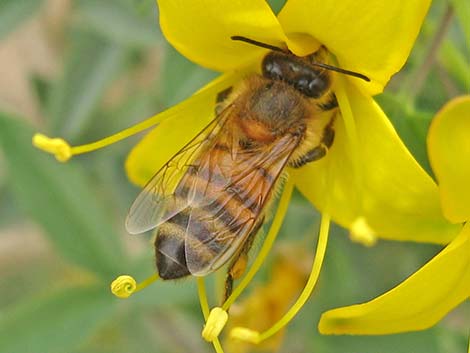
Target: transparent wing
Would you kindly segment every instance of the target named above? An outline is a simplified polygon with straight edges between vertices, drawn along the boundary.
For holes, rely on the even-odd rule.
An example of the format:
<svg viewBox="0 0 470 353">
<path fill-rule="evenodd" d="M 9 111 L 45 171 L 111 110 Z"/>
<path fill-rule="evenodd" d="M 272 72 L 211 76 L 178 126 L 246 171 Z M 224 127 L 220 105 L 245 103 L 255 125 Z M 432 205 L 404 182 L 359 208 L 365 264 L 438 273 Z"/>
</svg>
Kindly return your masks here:
<svg viewBox="0 0 470 353">
<path fill-rule="evenodd" d="M 217 153 L 207 153 L 201 161 L 198 173 L 199 179 L 208 181 L 207 185 L 195 185 L 195 190 L 191 190 L 191 194 L 196 194 L 198 201 L 195 207 L 191 209 L 189 220 L 187 224 L 185 240 L 185 256 L 188 269 L 193 275 L 202 276 L 214 271 L 227 262 L 243 245 L 254 228 L 272 192 L 274 186 L 294 150 L 299 144 L 298 138 L 292 135 L 287 135 L 268 146 L 255 150 L 241 150 L 238 141 L 228 130 L 219 139 L 218 145 L 230 146 Z M 217 184 L 216 189 L 210 184 Z"/>
<path fill-rule="evenodd" d="M 208 150 L 213 142 L 217 137 L 228 116 L 229 107 L 204 128 L 197 136 L 186 145 L 165 164 L 152 178 L 146 185 L 133 203 L 128 213 L 126 221 L 126 229 L 131 234 L 138 234 L 151 230 L 163 223 L 191 205 L 192 201 L 189 196 L 185 199 L 175 196 L 175 191 L 184 175 L 189 172 L 194 168 L 193 162 L 203 153 Z"/>
</svg>

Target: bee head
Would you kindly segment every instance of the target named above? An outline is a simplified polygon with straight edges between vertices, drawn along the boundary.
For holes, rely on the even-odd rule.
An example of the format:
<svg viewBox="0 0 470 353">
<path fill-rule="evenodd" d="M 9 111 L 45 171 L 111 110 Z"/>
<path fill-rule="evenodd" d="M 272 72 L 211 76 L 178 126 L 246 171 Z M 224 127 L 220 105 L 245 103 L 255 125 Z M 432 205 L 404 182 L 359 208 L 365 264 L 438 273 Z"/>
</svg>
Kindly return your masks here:
<svg viewBox="0 0 470 353">
<path fill-rule="evenodd" d="M 305 95 L 311 98 L 319 98 L 327 91 L 330 86 L 330 76 L 327 70 L 310 65 L 307 58 L 298 57 L 288 52 L 272 51 L 265 56 L 262 62 L 262 73 L 264 77 L 274 80 L 280 80 L 287 83 Z"/>
<path fill-rule="evenodd" d="M 231 39 L 235 41 L 241 41 L 252 45 L 271 50 L 264 58 L 262 64 L 262 70 L 263 76 L 269 79 L 284 81 L 308 97 L 315 98 L 321 97 L 328 89 L 330 85 L 330 78 L 329 71 L 333 71 L 361 79 L 367 82 L 371 82 L 368 77 L 360 73 L 347 70 L 321 62 L 317 62 L 317 52 L 304 57 L 299 57 L 295 55 L 288 50 L 272 45 L 241 36 L 232 36 Z M 326 51 L 319 54 L 327 53 L 325 48 L 321 47 Z"/>
</svg>

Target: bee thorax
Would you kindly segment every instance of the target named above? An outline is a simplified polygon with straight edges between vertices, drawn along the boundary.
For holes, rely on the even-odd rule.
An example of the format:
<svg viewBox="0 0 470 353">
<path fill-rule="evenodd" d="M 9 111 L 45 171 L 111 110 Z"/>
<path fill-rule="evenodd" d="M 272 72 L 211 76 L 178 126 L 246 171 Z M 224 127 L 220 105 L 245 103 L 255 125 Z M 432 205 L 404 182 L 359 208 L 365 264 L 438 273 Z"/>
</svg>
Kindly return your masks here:
<svg viewBox="0 0 470 353">
<path fill-rule="evenodd" d="M 295 127 L 303 124 L 308 114 L 308 102 L 301 94 L 284 82 L 280 81 L 275 81 L 255 76 L 247 84 L 252 87 L 249 96 L 245 96 L 243 100 L 244 104 L 239 115 L 239 123 L 242 130 L 248 138 L 263 143 L 269 143 L 284 135 Z"/>
</svg>

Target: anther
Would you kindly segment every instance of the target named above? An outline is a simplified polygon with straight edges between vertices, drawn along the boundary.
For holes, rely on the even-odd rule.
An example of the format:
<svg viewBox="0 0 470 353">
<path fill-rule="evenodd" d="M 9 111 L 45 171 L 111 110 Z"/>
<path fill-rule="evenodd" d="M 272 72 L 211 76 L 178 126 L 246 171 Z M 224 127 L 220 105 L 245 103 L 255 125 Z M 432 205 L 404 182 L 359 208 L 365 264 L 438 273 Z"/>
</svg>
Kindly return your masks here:
<svg viewBox="0 0 470 353">
<path fill-rule="evenodd" d="M 377 240 L 375 233 L 369 225 L 364 217 L 359 217 L 352 223 L 350 234 L 350 238 L 352 241 L 360 243 L 365 246 L 370 247 L 376 244 Z"/>
<path fill-rule="evenodd" d="M 122 275 L 118 277 L 111 283 L 111 290 L 113 294 L 117 297 L 122 298 L 127 298 L 132 295 L 135 291 L 137 287 L 137 284 L 134 278 L 128 275 Z"/>
<path fill-rule="evenodd" d="M 42 150 L 50 153 L 55 155 L 56 159 L 61 162 L 65 162 L 69 160 L 72 156 L 72 151 L 70 145 L 64 140 L 60 138 L 50 138 L 42 134 L 37 133 L 33 137 L 32 142 L 34 146 Z"/>
<path fill-rule="evenodd" d="M 231 338 L 236 339 L 255 344 L 258 344 L 260 341 L 260 333 L 257 331 L 242 327 L 236 327 L 231 330 L 230 335 Z"/>
<path fill-rule="evenodd" d="M 202 336 L 206 341 L 211 342 L 217 338 L 227 322 L 228 318 L 228 315 L 226 311 L 219 307 L 214 307 L 210 312 L 206 323 L 202 332 Z"/>
<path fill-rule="evenodd" d="M 145 288 L 152 283 L 159 279 L 159 275 L 155 273 L 143 281 L 141 283 L 137 284 L 134 278 L 128 275 L 122 275 L 116 278 L 111 284 L 111 290 L 114 295 L 120 298 L 127 298 L 133 294 Z"/>
</svg>

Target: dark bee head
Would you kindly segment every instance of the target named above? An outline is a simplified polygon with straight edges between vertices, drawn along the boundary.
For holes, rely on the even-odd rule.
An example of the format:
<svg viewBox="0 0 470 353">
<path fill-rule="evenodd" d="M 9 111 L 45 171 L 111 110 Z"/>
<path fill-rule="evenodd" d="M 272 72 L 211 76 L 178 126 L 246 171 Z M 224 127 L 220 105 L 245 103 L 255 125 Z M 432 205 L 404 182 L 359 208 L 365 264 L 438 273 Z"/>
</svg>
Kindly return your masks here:
<svg viewBox="0 0 470 353">
<path fill-rule="evenodd" d="M 304 57 L 300 57 L 296 56 L 287 49 L 283 49 L 279 47 L 241 36 L 232 36 L 231 40 L 240 41 L 263 48 L 271 50 L 264 58 L 262 64 L 262 72 L 264 77 L 273 80 L 280 80 L 285 82 L 292 86 L 299 91 L 309 97 L 315 98 L 319 98 L 327 91 L 330 86 L 330 80 L 329 71 L 333 71 L 337 72 L 361 79 L 367 82 L 371 82 L 368 77 L 360 73 L 344 69 L 321 62 L 316 61 L 317 56 L 324 56 L 326 48 L 322 46 L 322 50 Z"/>
<path fill-rule="evenodd" d="M 281 80 L 287 83 L 305 95 L 312 98 L 319 98 L 327 91 L 330 85 L 330 77 L 327 70 L 309 65 L 308 57 L 302 58 L 287 52 L 273 51 L 265 56 L 262 63 L 262 72 L 264 77 L 274 80 Z"/>
</svg>

